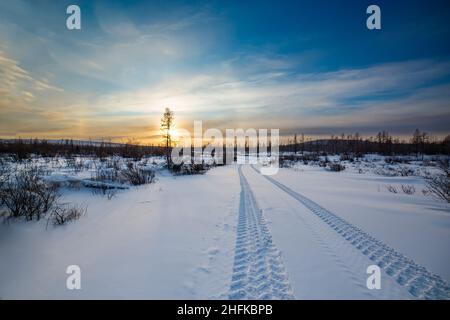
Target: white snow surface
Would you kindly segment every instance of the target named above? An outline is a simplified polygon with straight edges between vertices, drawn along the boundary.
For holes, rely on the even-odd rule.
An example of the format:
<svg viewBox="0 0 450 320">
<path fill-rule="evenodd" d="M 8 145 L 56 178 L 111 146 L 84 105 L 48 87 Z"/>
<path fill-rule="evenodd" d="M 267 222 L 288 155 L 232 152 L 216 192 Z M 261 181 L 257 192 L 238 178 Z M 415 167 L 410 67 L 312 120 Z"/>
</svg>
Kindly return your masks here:
<svg viewBox="0 0 450 320">
<path fill-rule="evenodd" d="M 173 176 L 163 170 L 159 171 L 156 183 L 121 190 L 111 199 L 92 194 L 90 190 L 64 188 L 62 201 L 87 205 L 87 215 L 64 226 L 47 225 L 46 219 L 36 222 L 14 221 L 0 224 L 0 299 L 11 299 L 231 299 L 397 299 L 448 298 L 450 277 L 450 206 L 420 192 L 425 188 L 423 177 L 414 176 L 386 176 L 359 169 L 331 172 L 319 167 L 303 165 L 280 169 L 277 175 L 266 178 L 250 165 L 229 165 L 212 169 L 203 175 L 187 176 Z M 369 290 L 366 286 L 367 266 L 378 263 L 382 268 L 381 290 Z M 66 285 L 66 267 L 77 264 L 81 269 L 81 290 L 67 290 Z M 390 186 L 413 185 L 417 191 L 413 194 L 393 193 L 386 189 Z M 54 179 L 65 179 L 61 175 L 53 174 Z"/>
</svg>

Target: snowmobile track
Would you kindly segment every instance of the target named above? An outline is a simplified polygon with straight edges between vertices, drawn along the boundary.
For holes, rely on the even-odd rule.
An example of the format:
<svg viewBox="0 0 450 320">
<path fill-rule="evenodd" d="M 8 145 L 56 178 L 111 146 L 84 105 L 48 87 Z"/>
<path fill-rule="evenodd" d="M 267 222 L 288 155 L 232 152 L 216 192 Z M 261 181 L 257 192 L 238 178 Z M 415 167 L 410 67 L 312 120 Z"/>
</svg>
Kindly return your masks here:
<svg viewBox="0 0 450 320">
<path fill-rule="evenodd" d="M 241 190 L 234 263 L 229 296 L 230 299 L 294 299 L 295 297 L 282 261 L 280 253 L 274 244 L 265 219 L 255 200 L 254 196 L 246 179 L 242 172 L 242 168 L 240 165 L 238 169 L 240 181 Z"/>
<path fill-rule="evenodd" d="M 419 265 L 412 260 L 397 252 L 395 250 L 353 225 L 304 196 L 293 190 L 269 176 L 263 175 L 267 180 L 294 198 L 306 207 L 345 239 L 382 269 L 399 284 L 404 287 L 415 297 L 421 299 L 450 299 L 450 289 L 445 281 L 438 276 L 433 274 L 424 267 Z M 259 173 L 259 170 L 252 165 L 252 168 Z"/>
</svg>

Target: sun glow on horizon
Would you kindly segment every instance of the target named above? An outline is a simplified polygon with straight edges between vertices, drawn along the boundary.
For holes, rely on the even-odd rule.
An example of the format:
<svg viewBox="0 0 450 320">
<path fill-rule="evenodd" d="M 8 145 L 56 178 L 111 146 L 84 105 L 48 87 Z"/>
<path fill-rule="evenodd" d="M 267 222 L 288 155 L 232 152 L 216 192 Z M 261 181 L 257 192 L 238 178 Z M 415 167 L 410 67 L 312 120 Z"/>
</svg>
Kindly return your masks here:
<svg viewBox="0 0 450 320">
<path fill-rule="evenodd" d="M 173 140 L 174 140 L 178 139 L 179 135 L 179 134 L 178 130 L 174 128 L 174 129 L 169 130 L 169 133 L 172 139 Z"/>
</svg>

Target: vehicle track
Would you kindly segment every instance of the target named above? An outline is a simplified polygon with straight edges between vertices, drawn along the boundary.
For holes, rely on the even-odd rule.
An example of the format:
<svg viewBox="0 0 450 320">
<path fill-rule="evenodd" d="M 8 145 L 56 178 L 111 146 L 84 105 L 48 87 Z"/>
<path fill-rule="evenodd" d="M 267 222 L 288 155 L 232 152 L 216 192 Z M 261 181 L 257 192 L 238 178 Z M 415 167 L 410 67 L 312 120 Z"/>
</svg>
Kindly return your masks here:
<svg viewBox="0 0 450 320">
<path fill-rule="evenodd" d="M 238 169 L 240 180 L 241 190 L 234 263 L 229 295 L 229 299 L 295 299 L 280 253 L 274 244 L 264 216 L 258 206 L 248 183 L 242 171 L 242 167 L 240 165 Z"/>
<path fill-rule="evenodd" d="M 399 284 L 404 287 L 415 297 L 421 299 L 450 299 L 450 289 L 444 280 L 437 275 L 433 274 L 424 267 L 417 264 L 411 259 L 406 257 L 362 230 L 329 211 L 313 201 L 288 187 L 271 177 L 263 175 L 263 177 L 301 203 L 330 227 L 382 269 Z M 252 165 L 252 168 L 259 173 L 258 169 Z"/>
</svg>

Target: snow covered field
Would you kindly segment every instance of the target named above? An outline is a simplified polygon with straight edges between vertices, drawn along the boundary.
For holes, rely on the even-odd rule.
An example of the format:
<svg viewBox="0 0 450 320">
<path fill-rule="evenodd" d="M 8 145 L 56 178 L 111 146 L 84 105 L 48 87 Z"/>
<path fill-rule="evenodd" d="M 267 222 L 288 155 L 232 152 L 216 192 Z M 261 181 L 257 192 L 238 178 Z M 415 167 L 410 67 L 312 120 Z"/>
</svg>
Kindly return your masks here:
<svg viewBox="0 0 450 320">
<path fill-rule="evenodd" d="M 203 175 L 173 176 L 159 167 L 158 161 L 147 164 L 158 169 L 156 183 L 120 190 L 111 199 L 94 194 L 87 188 L 62 188 L 62 201 L 82 204 L 88 207 L 86 216 L 63 226 L 47 225 L 46 219 L 37 222 L 11 221 L 0 225 L 0 298 L 65 299 L 89 298 L 186 299 L 216 298 L 221 299 L 382 299 L 449 298 L 450 266 L 450 206 L 421 191 L 426 188 L 423 178 L 413 174 L 405 176 L 382 174 L 376 170 L 385 170 L 388 165 L 356 164 L 341 172 L 330 172 L 321 167 L 299 164 L 291 168 L 281 168 L 278 174 L 270 177 L 262 176 L 255 165 L 231 165 L 214 168 Z M 66 267 L 74 264 L 80 266 L 82 274 L 82 290 L 66 290 Z M 380 291 L 366 288 L 367 266 L 378 264 L 382 270 Z M 65 179 L 72 174 L 61 169 L 49 175 L 53 179 Z M 394 188 L 400 190 L 402 185 L 415 187 L 412 194 L 388 191 Z M 416 171 L 429 170 L 423 166 L 411 165 Z M 90 175 L 82 171 L 74 176 L 86 178 Z"/>
</svg>

